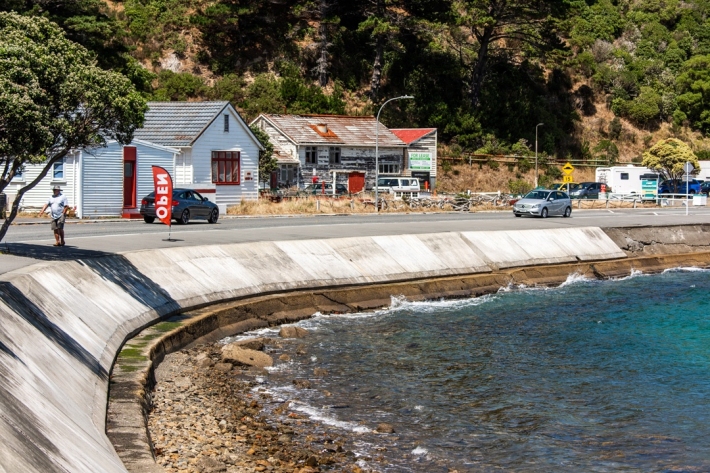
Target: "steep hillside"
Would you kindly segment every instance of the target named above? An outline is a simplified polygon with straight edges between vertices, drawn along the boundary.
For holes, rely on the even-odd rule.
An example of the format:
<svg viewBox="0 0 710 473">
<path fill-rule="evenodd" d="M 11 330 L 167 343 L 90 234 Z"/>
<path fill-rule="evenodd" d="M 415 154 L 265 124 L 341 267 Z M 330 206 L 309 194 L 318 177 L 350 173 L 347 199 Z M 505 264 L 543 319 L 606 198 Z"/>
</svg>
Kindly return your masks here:
<svg viewBox="0 0 710 473">
<path fill-rule="evenodd" d="M 710 0 L 528 0 L 459 2 L 454 0 L 360 0 L 280 1 L 232 0 L 10 0 L 0 8 L 47 16 L 61 25 L 69 37 L 96 52 L 100 66 L 123 71 L 145 95 L 157 100 L 230 99 L 249 120 L 261 112 L 373 114 L 386 98 L 412 93 L 414 101 L 393 102 L 384 109 L 382 120 L 390 126 L 434 126 L 452 154 L 476 152 L 508 154 L 531 148 L 539 122 L 539 151 L 560 160 L 571 159 L 599 162 L 632 161 L 658 139 L 673 136 L 688 142 L 702 158 L 710 156 L 710 144 L 704 137 L 710 130 Z"/>
</svg>

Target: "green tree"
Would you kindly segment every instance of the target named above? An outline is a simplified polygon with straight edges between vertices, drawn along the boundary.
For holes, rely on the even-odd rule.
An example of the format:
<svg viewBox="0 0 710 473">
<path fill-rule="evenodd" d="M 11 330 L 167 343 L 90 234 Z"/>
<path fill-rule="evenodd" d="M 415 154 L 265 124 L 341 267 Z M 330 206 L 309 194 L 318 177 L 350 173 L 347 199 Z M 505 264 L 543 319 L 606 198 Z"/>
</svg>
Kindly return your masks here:
<svg viewBox="0 0 710 473">
<path fill-rule="evenodd" d="M 710 55 L 693 57 L 684 64 L 683 71 L 677 78 L 677 87 L 680 94 L 677 98 L 677 102 L 681 111 L 684 112 L 694 128 L 698 129 L 706 133 L 710 133 Z"/>
<path fill-rule="evenodd" d="M 259 180 L 263 182 L 269 181 L 271 173 L 278 168 L 278 164 L 276 158 L 273 156 L 274 148 L 267 133 L 255 125 L 249 127 L 256 137 L 260 142 L 264 148 L 264 150 L 259 152 Z"/>
<path fill-rule="evenodd" d="M 117 71 L 127 76 L 141 92 L 149 92 L 154 75 L 129 54 L 130 48 L 127 43 L 126 33 L 121 24 L 114 16 L 108 14 L 106 2 L 99 0 L 15 0 L 8 2 L 0 2 L 0 11 L 13 11 L 30 16 L 44 17 L 57 24 L 63 29 L 68 39 L 78 43 L 96 54 L 97 63 L 100 67 Z"/>
<path fill-rule="evenodd" d="M 685 162 L 690 162 L 696 169 L 700 169 L 697 157 L 687 144 L 675 138 L 669 138 L 658 142 L 647 151 L 643 153 L 642 165 L 658 172 L 663 179 L 670 180 L 675 183 L 680 182 L 685 174 L 684 169 Z M 677 192 L 677 188 L 672 191 Z"/>
<path fill-rule="evenodd" d="M 60 27 L 44 18 L 21 16 L 15 13 L 0 13 L 0 193 L 4 190 L 16 174 L 27 164 L 44 164 L 42 171 L 35 179 L 19 190 L 9 215 L 0 229 L 1 241 L 16 215 L 23 195 L 43 179 L 54 163 L 62 159 L 72 150 L 104 146 L 107 139 L 114 139 L 122 143 L 131 142 L 135 128 L 141 125 L 146 108 L 145 101 L 126 77 L 118 73 L 103 70 L 97 66 L 92 54 L 82 46 L 67 39 Z"/>
<path fill-rule="evenodd" d="M 153 99 L 159 101 L 185 101 L 189 99 L 201 98 L 207 91 L 201 78 L 188 72 L 179 73 L 175 73 L 169 70 L 164 70 L 159 73 L 158 78 L 158 85 L 153 94 Z"/>
<path fill-rule="evenodd" d="M 563 16 L 569 3 L 564 0 L 543 1 L 538 0 L 454 0 L 452 11 L 456 12 L 455 19 L 450 31 L 455 47 L 459 49 L 461 58 L 467 63 L 470 69 L 470 101 L 473 108 L 477 108 L 490 57 L 494 55 L 509 57 L 516 56 L 523 58 L 536 57 L 542 54 L 565 48 L 558 34 L 557 20 Z"/>
</svg>

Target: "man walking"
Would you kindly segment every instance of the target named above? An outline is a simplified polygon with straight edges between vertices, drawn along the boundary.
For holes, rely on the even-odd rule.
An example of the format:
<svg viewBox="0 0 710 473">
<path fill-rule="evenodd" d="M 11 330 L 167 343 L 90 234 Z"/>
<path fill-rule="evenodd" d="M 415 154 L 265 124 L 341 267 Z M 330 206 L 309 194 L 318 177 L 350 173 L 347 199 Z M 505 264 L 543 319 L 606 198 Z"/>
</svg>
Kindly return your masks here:
<svg viewBox="0 0 710 473">
<path fill-rule="evenodd" d="M 51 228 L 54 232 L 56 242 L 54 246 L 65 246 L 64 231 L 64 226 L 66 215 L 69 209 L 66 196 L 61 193 L 61 189 L 59 185 L 53 187 L 53 195 L 43 207 L 40 212 L 41 216 L 49 206 L 50 210 L 50 214 L 52 219 Z"/>
</svg>

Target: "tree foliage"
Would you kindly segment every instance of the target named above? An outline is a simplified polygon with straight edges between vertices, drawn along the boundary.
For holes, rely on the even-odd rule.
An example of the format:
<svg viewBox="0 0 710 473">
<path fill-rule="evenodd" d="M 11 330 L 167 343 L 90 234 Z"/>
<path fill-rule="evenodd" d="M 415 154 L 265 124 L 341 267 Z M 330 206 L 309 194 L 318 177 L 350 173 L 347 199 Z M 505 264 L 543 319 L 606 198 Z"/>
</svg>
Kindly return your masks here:
<svg viewBox="0 0 710 473">
<path fill-rule="evenodd" d="M 279 168 L 276 158 L 273 156 L 274 148 L 267 133 L 253 124 L 250 128 L 256 137 L 260 142 L 264 148 L 264 150 L 259 152 L 259 167 L 258 172 L 260 181 L 265 182 L 269 181 L 271 173 Z"/>
<path fill-rule="evenodd" d="M 643 155 L 642 165 L 658 172 L 663 179 L 680 181 L 685 174 L 684 169 L 685 162 L 689 162 L 694 166 L 696 170 L 699 169 L 698 158 L 688 145 L 678 139 L 670 138 L 658 142 L 647 151 Z"/>
<path fill-rule="evenodd" d="M 72 150 L 104 146 L 107 140 L 114 139 L 122 143 L 130 143 L 135 128 L 141 125 L 146 108 L 144 100 L 125 76 L 99 68 L 91 53 L 82 46 L 67 39 L 61 28 L 47 19 L 0 12 L 0 193 L 27 163 L 46 164 L 37 178 L 18 191 L 10 216 L 4 223 L 0 233 L 0 241 L 15 216 L 22 196 L 43 178 L 54 163 L 62 159 Z"/>
</svg>

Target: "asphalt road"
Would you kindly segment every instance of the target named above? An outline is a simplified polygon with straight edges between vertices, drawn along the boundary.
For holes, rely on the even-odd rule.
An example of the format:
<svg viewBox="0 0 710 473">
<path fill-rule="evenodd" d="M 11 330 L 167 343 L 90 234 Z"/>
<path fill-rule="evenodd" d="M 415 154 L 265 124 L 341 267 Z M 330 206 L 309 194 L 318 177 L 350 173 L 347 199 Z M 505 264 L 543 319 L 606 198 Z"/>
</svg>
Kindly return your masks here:
<svg viewBox="0 0 710 473">
<path fill-rule="evenodd" d="M 141 221 L 104 221 L 68 223 L 65 227 L 67 246 L 59 248 L 52 247 L 54 242 L 48 219 L 35 224 L 12 226 L 0 246 L 7 254 L 0 255 L 0 274 L 41 261 L 68 260 L 146 249 L 263 241 L 334 238 L 360 236 L 470 231 L 540 229 L 591 226 L 602 227 L 642 226 L 653 225 L 660 226 L 710 222 L 710 208 L 690 208 L 688 217 L 683 209 L 645 209 L 575 210 L 571 218 L 515 218 L 510 211 L 500 212 L 358 215 L 299 217 L 224 218 L 214 225 L 199 221 L 184 226 L 172 226 L 171 241 L 166 241 L 169 229 L 160 223 L 146 224 Z"/>
</svg>

